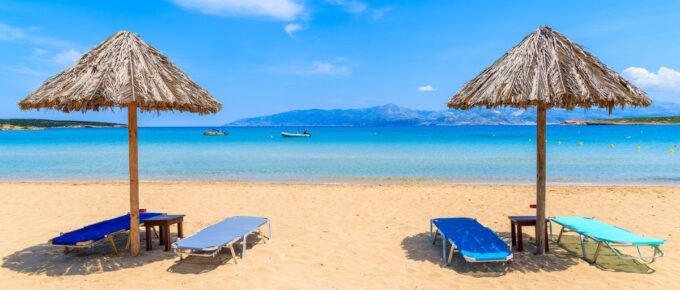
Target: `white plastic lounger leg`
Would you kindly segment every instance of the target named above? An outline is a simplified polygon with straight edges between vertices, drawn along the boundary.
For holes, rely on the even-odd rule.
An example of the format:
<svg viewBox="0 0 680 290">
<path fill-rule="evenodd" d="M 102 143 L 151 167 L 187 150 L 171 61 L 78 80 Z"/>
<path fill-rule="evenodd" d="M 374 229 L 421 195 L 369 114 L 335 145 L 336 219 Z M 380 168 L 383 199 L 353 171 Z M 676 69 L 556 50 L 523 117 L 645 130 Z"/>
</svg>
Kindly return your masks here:
<svg viewBox="0 0 680 290">
<path fill-rule="evenodd" d="M 596 249 L 595 254 L 592 261 L 592 264 L 595 264 L 597 259 L 599 255 L 600 250 L 602 246 L 602 242 L 598 242 L 597 248 Z"/>
<path fill-rule="evenodd" d="M 268 235 L 267 239 L 270 240 L 272 239 L 272 231 L 271 220 L 269 219 L 267 219 L 268 229 Z"/>
<path fill-rule="evenodd" d="M 247 236 L 248 236 L 247 234 L 243 236 L 242 241 L 242 250 L 241 259 L 243 259 L 245 258 L 247 243 Z"/>
<path fill-rule="evenodd" d="M 454 249 L 453 245 L 452 245 L 449 252 L 448 258 L 446 262 L 446 265 L 450 265 L 453 255 L 454 251 Z"/>
<path fill-rule="evenodd" d="M 556 242 L 557 243 L 559 244 L 563 235 L 564 231 L 565 231 L 565 227 L 562 227 L 560 231 L 557 239 Z"/>
<path fill-rule="evenodd" d="M 442 261 L 446 261 L 446 245 L 447 241 L 444 234 L 443 233 L 441 234 L 442 240 Z"/>
<path fill-rule="evenodd" d="M 232 256 L 234 261 L 235 261 L 235 264 L 238 264 L 237 257 L 235 253 L 235 251 L 233 247 L 233 244 L 231 244 L 229 245 L 230 251 Z"/>
</svg>

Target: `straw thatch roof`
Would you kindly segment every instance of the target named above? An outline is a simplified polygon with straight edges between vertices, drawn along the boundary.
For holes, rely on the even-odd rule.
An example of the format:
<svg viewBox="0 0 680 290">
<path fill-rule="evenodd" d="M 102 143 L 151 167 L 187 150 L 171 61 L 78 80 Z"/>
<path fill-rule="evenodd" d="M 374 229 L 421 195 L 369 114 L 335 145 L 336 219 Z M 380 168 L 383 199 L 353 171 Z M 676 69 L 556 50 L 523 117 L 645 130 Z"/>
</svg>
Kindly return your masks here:
<svg viewBox="0 0 680 290">
<path fill-rule="evenodd" d="M 140 111 L 155 111 L 172 110 L 194 112 L 201 114 L 214 113 L 221 109 L 221 105 L 205 90 L 199 86 L 156 49 L 143 41 L 136 34 L 125 31 L 119 31 L 86 54 L 72 67 L 50 78 L 40 87 L 19 103 L 21 110 L 46 108 L 64 111 L 77 111 L 96 110 L 117 107 L 127 107 L 130 102 L 135 102 Z M 134 85 L 134 101 L 131 83 Z"/>
<path fill-rule="evenodd" d="M 476 77 L 465 84 L 451 99 L 448 103 L 449 108 L 466 109 L 473 107 L 495 107 L 504 106 L 524 108 L 542 105 L 548 108 L 552 107 L 572 109 L 578 106 L 586 108 L 597 107 L 611 109 L 617 106 L 649 106 L 651 102 L 644 92 L 607 67 L 578 44 L 572 42 L 563 35 L 547 26 L 541 26 Z"/>
</svg>

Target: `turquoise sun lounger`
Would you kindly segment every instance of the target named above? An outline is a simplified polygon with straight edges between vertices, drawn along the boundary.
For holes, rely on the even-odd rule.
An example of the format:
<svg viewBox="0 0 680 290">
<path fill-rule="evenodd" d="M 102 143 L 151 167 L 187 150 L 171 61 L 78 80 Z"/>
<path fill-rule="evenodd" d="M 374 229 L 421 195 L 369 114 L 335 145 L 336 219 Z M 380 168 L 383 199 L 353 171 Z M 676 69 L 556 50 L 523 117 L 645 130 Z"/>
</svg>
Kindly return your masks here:
<svg viewBox="0 0 680 290">
<path fill-rule="evenodd" d="M 233 245 L 241 240 L 242 244 L 241 260 L 245 257 L 247 241 L 247 237 L 255 232 L 260 233 L 260 228 L 267 223 L 268 227 L 268 235 L 264 237 L 263 241 L 271 240 L 271 223 L 268 218 L 247 216 L 233 216 L 225 219 L 215 224 L 209 226 L 186 238 L 176 241 L 172 246 L 176 254 L 180 255 L 180 260 L 183 259 L 183 254 L 207 257 L 215 257 L 222 248 L 229 248 L 235 262 L 236 257 Z"/>
<path fill-rule="evenodd" d="M 562 226 L 556 242 L 559 243 L 564 232 L 569 231 L 578 233 L 580 239 L 583 259 L 594 264 L 598 257 L 600 250 L 603 245 L 610 248 L 618 257 L 625 259 L 639 259 L 645 262 L 654 262 L 656 258 L 664 257 L 664 254 L 659 247 L 665 243 L 664 239 L 650 238 L 638 235 L 622 228 L 610 225 L 593 218 L 589 218 L 574 216 L 561 216 L 551 218 L 550 232 L 552 237 L 552 223 L 556 223 Z M 587 257 L 585 242 L 589 239 L 598 243 L 592 260 Z M 637 247 L 638 257 L 624 255 L 613 247 Z M 644 256 L 640 247 L 651 247 L 654 251 L 651 256 Z"/>
<path fill-rule="evenodd" d="M 455 249 L 457 249 L 467 262 L 505 262 L 510 261 L 513 257 L 512 253 L 509 249 L 507 243 L 500 239 L 497 234 L 490 229 L 485 227 L 474 219 L 470 218 L 437 218 L 430 221 L 430 241 L 435 244 L 437 236 L 441 234 L 442 240 L 442 260 L 446 261 L 446 265 L 450 264 Z M 447 252 L 446 248 L 448 243 L 452 245 L 447 257 Z M 436 228 L 434 232 L 432 228 Z"/>
</svg>

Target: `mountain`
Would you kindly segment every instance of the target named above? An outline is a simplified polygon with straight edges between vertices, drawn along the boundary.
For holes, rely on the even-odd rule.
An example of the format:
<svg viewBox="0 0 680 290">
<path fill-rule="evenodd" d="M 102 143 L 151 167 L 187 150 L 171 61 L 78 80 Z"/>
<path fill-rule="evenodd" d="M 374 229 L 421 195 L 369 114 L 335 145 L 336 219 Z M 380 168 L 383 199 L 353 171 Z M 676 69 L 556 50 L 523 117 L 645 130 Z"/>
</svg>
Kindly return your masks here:
<svg viewBox="0 0 680 290">
<path fill-rule="evenodd" d="M 535 110 L 531 109 L 499 108 L 495 109 L 447 110 L 437 111 L 415 110 L 391 104 L 381 106 L 357 109 L 340 109 L 326 110 L 316 109 L 291 111 L 272 115 L 242 119 L 224 125 L 235 127 L 258 127 L 271 126 L 275 127 L 314 126 L 443 126 L 466 125 L 528 125 L 535 124 L 536 114 Z M 585 110 L 577 109 L 570 111 L 562 109 L 553 109 L 548 112 L 548 123 L 557 124 L 569 120 L 583 120 L 617 118 L 673 116 L 680 116 L 680 104 L 665 102 L 655 102 L 652 106 L 645 108 L 637 108 L 615 109 L 610 116 L 606 110 L 598 109 Z"/>
</svg>

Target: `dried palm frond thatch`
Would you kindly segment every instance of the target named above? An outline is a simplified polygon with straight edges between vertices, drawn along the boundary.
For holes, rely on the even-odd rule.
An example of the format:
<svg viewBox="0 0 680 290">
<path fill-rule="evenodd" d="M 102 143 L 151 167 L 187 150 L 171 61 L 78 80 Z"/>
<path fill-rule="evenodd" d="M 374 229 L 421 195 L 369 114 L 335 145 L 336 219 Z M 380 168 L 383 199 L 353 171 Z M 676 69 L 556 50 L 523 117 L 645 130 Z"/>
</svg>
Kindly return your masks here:
<svg viewBox="0 0 680 290">
<path fill-rule="evenodd" d="M 161 111 L 170 110 L 194 112 L 201 114 L 215 113 L 221 109 L 221 105 L 205 90 L 193 81 L 155 48 L 149 45 L 132 32 L 122 31 L 116 33 L 87 53 L 73 66 L 49 79 L 40 87 L 18 103 L 22 110 L 46 108 L 68 112 L 106 109 L 116 107 L 127 108 L 132 101 L 142 111 Z M 132 88 L 134 86 L 134 101 Z"/>
<path fill-rule="evenodd" d="M 612 109 L 617 106 L 649 106 L 651 102 L 642 91 L 605 65 L 579 45 L 571 41 L 563 35 L 547 26 L 541 26 L 490 66 L 464 85 L 448 102 L 448 108 L 465 109 L 476 107 L 485 107 L 489 108 L 504 106 L 523 108 L 542 106 L 570 109 L 577 107 L 589 108 L 594 107 Z"/>
</svg>

